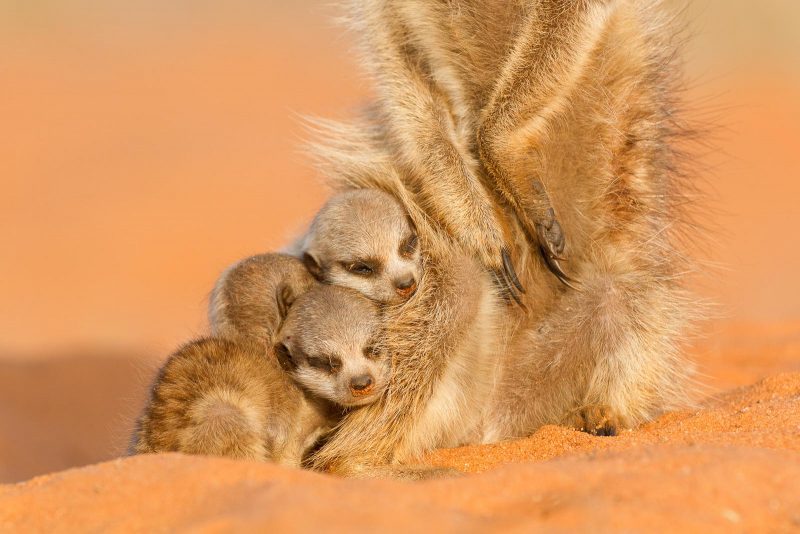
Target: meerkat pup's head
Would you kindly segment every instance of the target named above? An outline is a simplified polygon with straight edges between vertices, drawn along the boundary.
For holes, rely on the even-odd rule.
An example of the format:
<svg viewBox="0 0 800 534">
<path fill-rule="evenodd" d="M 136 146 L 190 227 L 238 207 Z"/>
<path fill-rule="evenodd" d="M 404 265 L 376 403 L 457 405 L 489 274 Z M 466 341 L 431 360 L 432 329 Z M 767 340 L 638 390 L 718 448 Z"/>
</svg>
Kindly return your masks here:
<svg viewBox="0 0 800 534">
<path fill-rule="evenodd" d="M 303 259 L 309 271 L 320 280 L 354 289 L 373 300 L 385 304 L 396 304 L 404 302 L 414 294 L 422 274 L 422 265 L 417 235 L 408 215 L 400 203 L 388 193 L 372 189 L 360 189 L 335 194 L 321 209 L 314 220 L 304 242 Z"/>
<path fill-rule="evenodd" d="M 298 258 L 286 254 L 268 253 L 250 257 L 240 261 L 228 268 L 219 278 L 209 298 L 209 317 L 212 333 L 217 336 L 244 336 L 258 339 L 271 345 L 272 339 L 282 320 L 275 300 L 276 288 L 283 286 L 294 295 L 299 295 L 312 286 L 318 283 Z"/>
<path fill-rule="evenodd" d="M 319 285 L 296 298 L 285 287 L 278 290 L 278 305 L 285 318 L 276 336 L 275 353 L 283 369 L 303 388 L 313 394 L 345 407 L 362 406 L 376 401 L 383 393 L 389 381 L 391 369 L 390 357 L 380 348 L 381 322 L 380 311 L 377 304 L 353 290 L 339 286 Z"/>
</svg>

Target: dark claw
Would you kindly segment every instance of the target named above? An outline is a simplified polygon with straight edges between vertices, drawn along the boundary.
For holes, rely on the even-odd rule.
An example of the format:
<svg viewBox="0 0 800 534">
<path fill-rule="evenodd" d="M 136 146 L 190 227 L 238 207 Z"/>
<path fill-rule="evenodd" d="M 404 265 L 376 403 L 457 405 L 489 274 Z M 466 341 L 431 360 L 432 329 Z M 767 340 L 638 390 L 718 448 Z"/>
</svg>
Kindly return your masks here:
<svg viewBox="0 0 800 534">
<path fill-rule="evenodd" d="M 556 255 L 561 256 L 564 250 L 566 241 L 564 237 L 563 231 L 558 221 L 554 218 L 551 226 L 548 230 L 548 234 L 550 238 L 550 242 L 554 244 L 554 251 Z"/>
<path fill-rule="evenodd" d="M 580 290 L 576 286 L 577 282 L 566 274 L 559 263 L 557 258 L 549 253 L 544 247 L 540 247 L 540 251 L 548 269 L 553 274 L 565 285 L 574 290 Z"/>
<path fill-rule="evenodd" d="M 525 294 L 526 292 L 519 280 L 515 270 L 511 261 L 510 255 L 507 249 L 503 247 L 501 254 L 504 270 L 506 280 L 512 283 L 520 293 Z"/>
<path fill-rule="evenodd" d="M 492 270 L 491 273 L 497 286 L 501 289 L 501 296 L 507 301 L 513 300 L 520 307 L 527 312 L 527 308 L 520 299 L 516 289 L 508 280 L 505 269 L 501 270 Z"/>
<path fill-rule="evenodd" d="M 508 293 L 513 300 L 514 300 L 516 304 L 526 312 L 528 311 L 527 307 L 525 305 L 521 300 L 516 292 L 513 287 L 508 287 Z"/>
<path fill-rule="evenodd" d="M 569 277 L 560 265 L 559 261 L 565 261 L 562 257 L 565 247 L 565 240 L 563 231 L 557 219 L 553 208 L 549 207 L 540 221 L 533 220 L 536 234 L 530 238 L 538 241 L 541 253 L 547 267 L 562 283 L 575 290 L 577 282 Z M 541 180 L 534 179 L 532 183 L 534 190 L 541 197 L 549 203 L 548 195 Z"/>
<path fill-rule="evenodd" d="M 547 212 L 551 216 L 548 222 L 550 227 L 540 224 L 536 224 L 537 236 L 540 246 L 540 251 L 548 269 L 564 284 L 569 287 L 576 290 L 575 281 L 568 276 L 560 265 L 559 261 L 566 261 L 559 256 L 563 253 L 565 241 L 563 235 L 560 225 L 554 217 L 552 209 Z"/>
</svg>

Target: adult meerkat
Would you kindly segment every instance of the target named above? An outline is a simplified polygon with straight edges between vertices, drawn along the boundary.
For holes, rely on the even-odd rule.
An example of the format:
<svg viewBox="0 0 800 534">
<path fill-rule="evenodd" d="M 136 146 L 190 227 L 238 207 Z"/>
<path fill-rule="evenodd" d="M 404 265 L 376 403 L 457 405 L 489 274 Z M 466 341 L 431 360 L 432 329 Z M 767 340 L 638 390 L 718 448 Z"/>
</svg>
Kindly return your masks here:
<svg viewBox="0 0 800 534">
<path fill-rule="evenodd" d="M 302 241 L 302 256 L 308 270 L 322 281 L 355 289 L 374 301 L 384 304 L 401 304 L 412 296 L 422 275 L 422 268 L 417 235 L 408 215 L 400 204 L 390 195 L 378 189 L 344 191 L 333 195 L 319 211 Z"/>
<path fill-rule="evenodd" d="M 598 434 L 612 434 L 688 401 L 685 376 L 692 370 L 677 350 L 696 308 L 681 284 L 687 267 L 675 241 L 686 220 L 684 188 L 671 142 L 682 133 L 675 121 L 673 89 L 675 74 L 672 24 L 658 1 L 464 1 L 433 3 L 416 0 L 371 0 L 352 3 L 351 18 L 363 37 L 365 59 L 379 89 L 368 114 L 351 124 L 316 123 L 322 133 L 314 152 L 335 187 L 377 188 L 393 192 L 412 216 L 424 251 L 451 234 L 467 253 L 497 241 L 497 233 L 480 228 L 486 211 L 461 209 L 463 196 L 480 189 L 461 175 L 465 160 L 471 169 L 482 169 L 483 180 L 514 216 L 506 219 L 512 237 L 506 240 L 526 294 L 520 296 L 530 313 L 510 308 L 503 311 L 511 339 L 489 413 L 484 439 L 503 439 L 529 434 L 544 423 L 560 423 Z M 343 473 L 356 473 L 365 466 L 390 461 L 403 445 L 389 444 L 380 436 L 394 430 L 395 421 L 374 428 L 362 448 L 385 451 L 372 455 L 324 446 L 317 454 L 318 464 Z M 570 276 L 580 280 L 580 292 L 552 282 L 535 256 L 541 235 L 555 243 L 543 246 L 555 256 L 568 252 Z M 328 445 L 351 442 L 364 432 L 366 411 L 344 421 Z M 429 308 L 409 311 L 409 320 L 434 322 L 440 310 L 458 305 L 457 296 L 430 299 Z M 425 391 L 438 387 L 425 369 L 397 368 L 395 381 L 418 380 Z M 437 266 L 447 260 L 434 252 L 426 264 L 426 279 L 446 284 Z M 417 396 L 415 409 L 402 423 L 412 429 L 428 401 Z M 557 226 L 539 196 L 544 191 L 559 217 Z M 389 412 L 406 401 L 387 397 Z M 423 283 L 410 303 L 427 293 Z M 440 173 L 432 164 L 450 167 Z M 437 161 L 414 164 L 427 157 Z"/>
<path fill-rule="evenodd" d="M 132 447 L 134 453 L 173 451 L 270 461 L 299 467 L 303 455 L 323 434 L 332 428 L 347 409 L 375 402 L 384 392 L 390 373 L 390 361 L 379 348 L 380 317 L 377 306 L 356 292 L 345 288 L 319 285 L 295 298 L 283 285 L 277 289 L 277 306 L 282 323 L 275 335 L 275 345 L 265 350 L 263 340 L 250 336 L 200 339 L 187 344 L 170 357 L 161 370 L 152 389 L 150 401 L 138 423 Z"/>
</svg>

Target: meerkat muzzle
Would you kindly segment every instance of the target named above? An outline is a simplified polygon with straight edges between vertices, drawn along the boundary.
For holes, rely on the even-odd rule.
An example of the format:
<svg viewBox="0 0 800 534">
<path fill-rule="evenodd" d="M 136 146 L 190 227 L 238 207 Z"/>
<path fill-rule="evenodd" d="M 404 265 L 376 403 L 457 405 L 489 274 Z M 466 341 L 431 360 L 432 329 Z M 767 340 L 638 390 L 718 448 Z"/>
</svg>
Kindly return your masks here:
<svg viewBox="0 0 800 534">
<path fill-rule="evenodd" d="M 400 297 L 407 298 L 414 294 L 417 288 L 417 284 L 415 279 L 413 277 L 409 277 L 408 279 L 401 282 L 397 282 L 395 286 L 395 291 Z"/>
<path fill-rule="evenodd" d="M 374 382 L 371 376 L 367 374 L 352 378 L 350 384 L 350 390 L 353 396 L 357 397 L 369 395 L 374 390 Z"/>
</svg>

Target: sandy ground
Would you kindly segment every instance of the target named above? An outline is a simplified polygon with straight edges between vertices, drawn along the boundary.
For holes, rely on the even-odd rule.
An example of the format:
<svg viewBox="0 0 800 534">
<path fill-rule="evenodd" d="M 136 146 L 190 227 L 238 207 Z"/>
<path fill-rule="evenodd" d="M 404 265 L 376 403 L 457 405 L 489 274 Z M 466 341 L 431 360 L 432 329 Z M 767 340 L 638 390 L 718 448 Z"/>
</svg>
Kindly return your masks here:
<svg viewBox="0 0 800 534">
<path fill-rule="evenodd" d="M 704 361 L 710 372 L 721 371 L 720 379 L 732 383 L 750 380 L 764 372 L 775 373 L 748 386 L 731 388 L 707 397 L 696 410 L 670 413 L 642 427 L 614 437 L 595 437 L 560 427 L 546 426 L 527 439 L 490 445 L 437 451 L 429 456 L 428 462 L 471 473 L 460 478 L 414 484 L 388 481 L 352 481 L 264 464 L 170 454 L 127 458 L 38 477 L 24 483 L 0 486 L 0 528 L 30 531 L 72 530 L 135 531 L 182 528 L 205 533 L 258 528 L 344 531 L 360 530 L 401 531 L 423 527 L 435 531 L 526 531 L 539 526 L 555 531 L 695 531 L 790 532 L 800 528 L 800 329 L 793 326 L 784 342 L 766 347 L 761 332 L 750 330 L 751 348 L 732 355 L 745 371 L 726 376 L 727 365 L 710 357 Z"/>
</svg>

